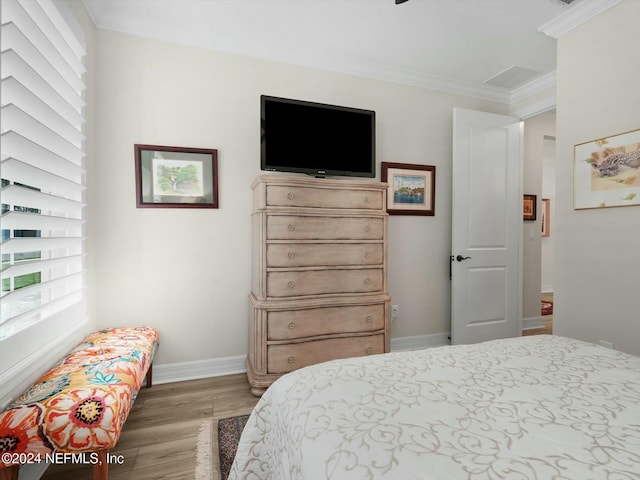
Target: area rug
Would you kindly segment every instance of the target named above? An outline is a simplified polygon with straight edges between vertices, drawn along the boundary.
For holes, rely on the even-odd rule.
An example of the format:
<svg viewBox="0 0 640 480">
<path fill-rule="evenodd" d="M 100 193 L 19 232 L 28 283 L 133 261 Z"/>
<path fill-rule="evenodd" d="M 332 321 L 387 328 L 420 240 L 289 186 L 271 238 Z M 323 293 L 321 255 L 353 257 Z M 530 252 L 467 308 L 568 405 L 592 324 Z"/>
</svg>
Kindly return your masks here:
<svg viewBox="0 0 640 480">
<path fill-rule="evenodd" d="M 544 315 L 549 315 L 553 314 L 553 303 L 549 301 L 542 300 L 541 303 L 542 303 L 541 310 L 541 315 L 546 316 Z"/>
<path fill-rule="evenodd" d="M 237 449 L 240 437 L 250 415 L 242 415 L 234 417 L 218 420 L 218 445 L 221 480 L 226 480 L 229 474 Z"/>
<path fill-rule="evenodd" d="M 215 429 L 216 421 L 212 419 L 206 419 L 200 426 L 197 440 L 196 459 L 195 476 L 195 480 L 219 480 L 216 478 L 214 479 L 213 472 L 219 469 L 217 465 L 214 466 L 214 457 L 217 461 L 217 455 L 214 454 L 217 447 L 217 439 L 214 438 L 212 433 Z"/>
</svg>

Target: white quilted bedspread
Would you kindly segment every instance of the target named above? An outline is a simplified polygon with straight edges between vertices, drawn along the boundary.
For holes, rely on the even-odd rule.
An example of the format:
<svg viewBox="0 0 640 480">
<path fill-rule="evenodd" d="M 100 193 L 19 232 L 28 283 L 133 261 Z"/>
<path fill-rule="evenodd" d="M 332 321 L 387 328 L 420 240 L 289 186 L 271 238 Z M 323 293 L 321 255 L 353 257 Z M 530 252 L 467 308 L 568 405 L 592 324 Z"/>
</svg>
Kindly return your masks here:
<svg viewBox="0 0 640 480">
<path fill-rule="evenodd" d="M 256 406 L 243 433 L 229 479 L 313 480 L 318 479 L 358 480 L 391 479 L 483 480 L 488 479 L 527 480 L 640 480 L 640 358 L 582 342 L 554 336 L 531 336 L 472 345 L 453 346 L 332 361 L 291 372 L 274 383 Z"/>
</svg>

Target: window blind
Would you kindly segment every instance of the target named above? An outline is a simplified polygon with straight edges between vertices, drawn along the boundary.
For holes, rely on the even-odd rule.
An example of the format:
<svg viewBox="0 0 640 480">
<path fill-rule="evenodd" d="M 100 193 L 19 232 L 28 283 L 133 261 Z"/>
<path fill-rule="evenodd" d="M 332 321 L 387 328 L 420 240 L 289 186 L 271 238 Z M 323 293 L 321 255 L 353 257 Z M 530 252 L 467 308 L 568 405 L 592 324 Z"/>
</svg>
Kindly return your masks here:
<svg viewBox="0 0 640 480">
<path fill-rule="evenodd" d="M 0 165 L 2 214 L 0 218 L 0 227 L 2 231 L 1 253 L 0 341 L 28 327 L 83 301 L 85 280 L 84 195 L 85 184 L 83 127 L 84 123 L 84 47 L 51 0 L 2 0 L 1 49 L 1 158 Z"/>
</svg>

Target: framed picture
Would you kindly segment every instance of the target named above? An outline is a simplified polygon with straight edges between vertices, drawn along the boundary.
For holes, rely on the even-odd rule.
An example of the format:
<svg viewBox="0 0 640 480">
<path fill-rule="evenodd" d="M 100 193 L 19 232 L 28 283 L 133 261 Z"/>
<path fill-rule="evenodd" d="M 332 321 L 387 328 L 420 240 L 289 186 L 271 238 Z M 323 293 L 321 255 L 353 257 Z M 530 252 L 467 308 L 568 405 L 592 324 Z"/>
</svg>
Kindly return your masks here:
<svg viewBox="0 0 640 480">
<path fill-rule="evenodd" d="M 218 208 L 218 191 L 217 150 L 211 149 L 189 148 L 134 144 L 137 203 L 137 208 Z"/>
<path fill-rule="evenodd" d="M 433 216 L 435 212 L 435 166 L 425 165 L 381 162 L 381 180 L 388 183 L 387 210 L 388 214 L 409 215 L 420 215 Z"/>
<path fill-rule="evenodd" d="M 523 197 L 523 220 L 528 221 L 536 221 L 536 207 L 537 199 L 536 195 L 525 194 Z"/>
<path fill-rule="evenodd" d="M 586 209 L 636 205 L 640 205 L 640 130 L 628 132 L 579 144 L 574 146 L 574 209 Z"/>
<path fill-rule="evenodd" d="M 541 214 L 542 232 L 542 237 L 550 237 L 550 199 L 546 199 L 542 198 L 542 210 Z"/>
</svg>

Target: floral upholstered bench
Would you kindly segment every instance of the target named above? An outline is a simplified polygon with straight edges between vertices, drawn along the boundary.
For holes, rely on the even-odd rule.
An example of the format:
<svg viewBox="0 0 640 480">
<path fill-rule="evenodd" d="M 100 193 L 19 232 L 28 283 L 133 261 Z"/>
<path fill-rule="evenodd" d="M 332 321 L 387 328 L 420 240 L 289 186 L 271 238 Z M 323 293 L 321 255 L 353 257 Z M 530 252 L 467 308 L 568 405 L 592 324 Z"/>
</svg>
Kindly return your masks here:
<svg viewBox="0 0 640 480">
<path fill-rule="evenodd" d="M 141 326 L 104 329 L 90 335 L 67 356 L 43 375 L 5 411 L 0 414 L 0 480 L 17 480 L 20 464 L 38 463 L 57 458 L 67 458 L 63 454 L 87 454 L 86 462 L 93 464 L 93 480 L 106 480 L 108 475 L 108 453 L 116 444 L 142 382 L 146 377 L 147 387 L 151 387 L 152 361 L 158 342 L 158 332 L 154 327 Z"/>
</svg>

